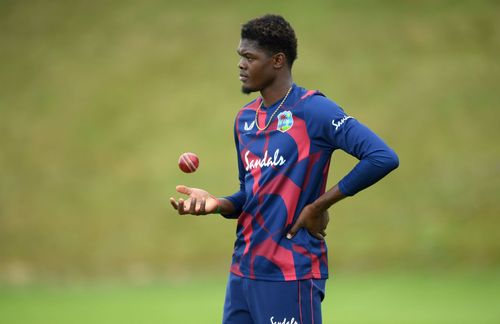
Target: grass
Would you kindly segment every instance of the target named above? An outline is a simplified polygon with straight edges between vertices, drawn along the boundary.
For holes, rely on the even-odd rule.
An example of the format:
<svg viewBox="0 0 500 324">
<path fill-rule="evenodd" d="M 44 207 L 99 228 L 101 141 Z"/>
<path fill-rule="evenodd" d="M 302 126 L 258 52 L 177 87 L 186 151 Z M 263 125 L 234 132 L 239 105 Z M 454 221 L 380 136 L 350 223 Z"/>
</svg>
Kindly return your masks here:
<svg viewBox="0 0 500 324">
<path fill-rule="evenodd" d="M 200 218 L 178 217 L 169 206 L 168 197 L 175 194 L 175 184 L 183 184 L 205 188 L 217 195 L 230 194 L 238 188 L 232 126 L 237 109 L 250 99 L 239 92 L 236 49 L 241 22 L 266 12 L 280 12 L 294 24 L 299 40 L 299 56 L 294 68 L 294 80 L 305 87 L 319 89 L 342 105 L 346 111 L 376 131 L 397 151 L 401 160 L 400 168 L 380 183 L 332 208 L 328 239 L 333 261 L 349 269 L 405 266 L 411 269 L 471 267 L 487 269 L 500 264 L 499 217 L 500 171 L 499 121 L 500 45 L 499 2 L 451 0 L 431 1 L 319 1 L 307 6 L 300 0 L 256 2 L 130 1 L 10 1 L 0 1 L 0 281 L 15 281 L 18 276 L 36 280 L 48 277 L 81 278 L 122 277 L 141 269 L 154 277 L 181 269 L 214 268 L 224 271 L 232 250 L 235 223 L 215 217 Z M 355 160 L 341 152 L 335 152 L 328 184 L 333 185 L 353 167 Z M 185 176 L 176 167 L 178 155 L 185 151 L 195 151 L 202 159 L 197 173 Z"/>
<path fill-rule="evenodd" d="M 97 324 L 168 323 L 194 324 L 199 323 L 220 323 L 225 287 L 225 280 L 195 278 L 178 282 L 161 282 L 137 285 L 129 284 L 96 284 L 61 286 L 28 286 L 20 288 L 0 287 L 0 322 L 12 324 L 22 323 L 38 324 L 93 323 Z M 324 323 L 349 324 L 493 324 L 500 322 L 500 311 L 498 307 L 498 291 L 500 287 L 500 277 L 498 273 L 450 274 L 371 273 L 338 275 L 328 281 L 326 298 L 323 304 L 323 313 Z"/>
</svg>

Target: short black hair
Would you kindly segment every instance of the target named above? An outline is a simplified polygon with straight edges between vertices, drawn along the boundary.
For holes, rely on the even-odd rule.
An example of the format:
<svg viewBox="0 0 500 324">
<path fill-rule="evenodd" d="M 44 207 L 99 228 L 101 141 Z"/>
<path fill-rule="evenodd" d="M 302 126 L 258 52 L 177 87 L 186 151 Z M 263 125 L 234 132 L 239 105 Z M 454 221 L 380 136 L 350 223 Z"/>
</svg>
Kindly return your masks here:
<svg viewBox="0 0 500 324">
<path fill-rule="evenodd" d="M 290 66 L 290 68 L 297 57 L 297 41 L 295 33 L 290 24 L 280 15 L 267 14 L 267 15 L 253 19 L 242 25 L 241 32 L 241 38 L 256 41 L 261 48 L 268 51 L 273 55 L 280 52 L 284 53 Z"/>
</svg>

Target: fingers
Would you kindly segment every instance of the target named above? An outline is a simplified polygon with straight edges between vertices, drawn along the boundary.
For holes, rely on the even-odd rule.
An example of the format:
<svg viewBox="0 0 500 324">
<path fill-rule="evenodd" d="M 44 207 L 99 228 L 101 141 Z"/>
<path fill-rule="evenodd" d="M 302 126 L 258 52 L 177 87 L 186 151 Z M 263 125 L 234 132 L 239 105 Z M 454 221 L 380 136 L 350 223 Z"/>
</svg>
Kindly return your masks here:
<svg viewBox="0 0 500 324">
<path fill-rule="evenodd" d="M 191 201 L 191 203 L 189 209 L 189 213 L 193 215 L 205 215 L 206 213 L 205 209 L 206 207 L 206 198 L 201 198 L 201 200 L 198 207 L 198 201 L 196 198 L 192 198 Z"/>
<path fill-rule="evenodd" d="M 321 232 L 315 233 L 308 232 L 312 235 L 312 236 L 319 240 L 324 240 L 326 235 L 327 235 L 326 232 L 322 231 Z M 295 233 L 291 234 L 292 233 L 288 233 L 286 237 L 288 238 L 286 239 L 292 239 L 295 235 Z"/>
<path fill-rule="evenodd" d="M 206 215 L 206 199 L 202 198 L 198 206 L 198 202 L 196 198 L 193 198 L 186 201 L 181 198 L 177 202 L 172 196 L 169 200 L 173 208 L 177 210 L 179 215 L 191 214 L 194 215 Z"/>
<path fill-rule="evenodd" d="M 302 227 L 302 223 L 299 218 L 287 234 L 287 236 L 286 234 L 287 239 L 292 239 L 295 235 L 298 230 Z"/>
<path fill-rule="evenodd" d="M 178 209 L 178 205 L 176 200 L 172 197 L 169 198 L 170 202 L 174 209 Z"/>
<path fill-rule="evenodd" d="M 324 235 L 323 235 L 320 233 L 312 233 L 310 234 L 319 240 L 324 240 Z"/>
<path fill-rule="evenodd" d="M 176 191 L 183 194 L 190 195 L 192 193 L 192 189 L 191 188 L 184 185 L 179 185 L 177 186 L 176 187 Z"/>
<path fill-rule="evenodd" d="M 206 198 L 202 198 L 200 205 L 199 214 L 202 215 L 206 214 L 205 208 L 206 206 Z"/>
<path fill-rule="evenodd" d="M 196 215 L 196 204 L 197 200 L 196 198 L 192 198 L 191 201 L 191 203 L 189 207 L 189 213 L 195 215 Z"/>
<path fill-rule="evenodd" d="M 322 230 L 318 232 L 310 232 L 308 231 L 312 236 L 319 240 L 324 240 L 326 235 L 327 235 L 325 231 L 323 230 Z M 297 231 L 292 232 L 292 230 L 290 230 L 286 237 L 288 238 L 286 239 L 292 239 L 295 235 Z"/>
<path fill-rule="evenodd" d="M 178 201 L 178 206 L 177 211 L 178 209 L 178 214 L 181 215 L 185 214 L 184 200 L 181 197 Z"/>
</svg>

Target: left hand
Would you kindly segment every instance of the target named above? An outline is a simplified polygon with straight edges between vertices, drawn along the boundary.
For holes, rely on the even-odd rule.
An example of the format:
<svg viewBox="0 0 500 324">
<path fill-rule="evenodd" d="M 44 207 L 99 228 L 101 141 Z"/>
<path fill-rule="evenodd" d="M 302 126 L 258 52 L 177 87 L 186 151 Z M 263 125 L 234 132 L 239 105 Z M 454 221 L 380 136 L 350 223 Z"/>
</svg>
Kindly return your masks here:
<svg viewBox="0 0 500 324">
<path fill-rule="evenodd" d="M 308 230 L 310 234 L 320 240 L 324 240 L 324 237 L 327 235 L 325 231 L 329 220 L 329 215 L 327 210 L 320 209 L 313 204 L 310 204 L 305 206 L 287 235 L 288 240 L 292 238 L 300 228 L 304 228 Z"/>
</svg>

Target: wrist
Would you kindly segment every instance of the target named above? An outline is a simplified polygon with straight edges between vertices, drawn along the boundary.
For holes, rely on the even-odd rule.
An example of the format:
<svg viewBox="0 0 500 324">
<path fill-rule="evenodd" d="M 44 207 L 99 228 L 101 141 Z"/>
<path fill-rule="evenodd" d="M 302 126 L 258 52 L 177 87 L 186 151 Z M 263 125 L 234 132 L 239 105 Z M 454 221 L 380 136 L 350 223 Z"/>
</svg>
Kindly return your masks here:
<svg viewBox="0 0 500 324">
<path fill-rule="evenodd" d="M 217 214 L 221 214 L 222 210 L 221 209 L 220 199 L 216 198 L 215 199 L 217 203 L 217 206 L 215 212 Z"/>
<path fill-rule="evenodd" d="M 328 193 L 325 193 L 319 197 L 311 204 L 315 211 L 327 211 L 334 203 L 335 205 L 336 200 L 327 192 Z"/>
<path fill-rule="evenodd" d="M 316 199 L 312 204 L 313 205 L 317 208 L 321 210 L 321 209 L 325 211 L 327 210 L 333 205 L 339 201 L 345 198 L 345 196 L 340 190 L 337 184 L 335 186 Z"/>
<path fill-rule="evenodd" d="M 313 212 L 318 213 L 325 211 L 330 207 L 324 199 L 323 200 L 319 198 L 318 199 L 311 203 L 309 206 Z"/>
</svg>

